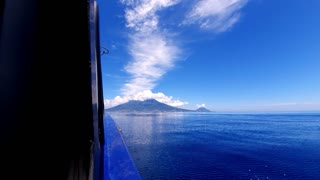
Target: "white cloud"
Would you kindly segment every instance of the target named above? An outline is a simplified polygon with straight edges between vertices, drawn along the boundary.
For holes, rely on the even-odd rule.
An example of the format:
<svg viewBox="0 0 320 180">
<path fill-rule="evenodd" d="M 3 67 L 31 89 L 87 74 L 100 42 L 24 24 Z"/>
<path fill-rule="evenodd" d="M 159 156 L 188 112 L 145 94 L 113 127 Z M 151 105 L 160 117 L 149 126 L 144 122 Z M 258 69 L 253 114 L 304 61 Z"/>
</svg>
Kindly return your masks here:
<svg viewBox="0 0 320 180">
<path fill-rule="evenodd" d="M 153 31 L 158 29 L 158 21 L 159 19 L 157 15 L 157 12 L 173 5 L 177 4 L 180 1 L 176 0 L 120 0 L 120 2 L 128 6 L 126 10 L 125 9 L 126 26 L 140 32 L 148 32 Z"/>
<path fill-rule="evenodd" d="M 206 107 L 205 104 L 196 104 L 197 108 L 204 107 Z"/>
<path fill-rule="evenodd" d="M 122 96 L 118 96 L 110 100 L 105 100 L 106 107 L 114 106 L 132 100 L 143 100 L 153 98 L 161 102 L 174 106 L 179 106 L 187 104 L 187 102 L 183 102 L 172 98 L 161 93 L 153 93 L 152 89 L 157 85 L 157 81 L 173 67 L 181 54 L 181 50 L 176 44 L 173 37 L 168 36 L 165 32 L 159 25 L 160 23 L 159 12 L 179 3 L 181 0 L 119 0 L 125 7 L 125 13 L 126 27 L 131 30 L 129 36 L 129 41 L 128 48 L 131 59 L 125 66 L 124 69 L 130 76 L 128 80 L 121 89 Z M 239 10 L 246 4 L 247 0 L 201 0 L 194 3 L 192 10 L 186 17 L 185 24 L 199 24 L 201 28 L 212 29 L 218 32 L 225 31 L 238 21 L 240 15 Z M 199 107 L 205 107 L 205 104 L 200 104 Z"/>
<path fill-rule="evenodd" d="M 131 78 L 124 86 L 121 91 L 125 95 L 135 94 L 144 90 L 149 90 L 154 88 L 156 84 L 156 81 L 160 79 L 166 72 L 174 66 L 174 62 L 178 59 L 179 49 L 168 41 L 166 38 L 160 35 L 153 34 L 153 35 L 146 38 L 142 35 L 136 35 L 131 38 L 131 42 L 129 46 L 130 47 L 129 51 L 132 57 L 132 61 L 128 63 L 125 67 L 126 72 L 130 74 Z"/>
<path fill-rule="evenodd" d="M 110 100 L 105 100 L 104 103 L 106 108 L 112 107 L 120 104 L 128 102 L 130 100 L 137 100 L 142 101 L 148 99 L 155 99 L 160 102 L 173 106 L 177 107 L 178 106 L 182 106 L 188 104 L 188 102 L 184 102 L 179 100 L 174 100 L 172 96 L 167 96 L 164 94 L 160 92 L 158 93 L 153 93 L 153 92 L 149 90 L 144 90 L 146 91 L 142 91 L 135 94 L 123 96 L 116 96 L 114 99 Z"/>
<path fill-rule="evenodd" d="M 239 19 L 241 15 L 240 10 L 249 0 L 198 0 L 193 7 L 191 11 L 186 17 L 183 24 L 198 24 L 201 28 L 206 29 L 212 29 L 217 32 L 222 32 L 227 30 L 233 26 Z"/>
<path fill-rule="evenodd" d="M 140 92 L 153 89 L 156 85 L 156 82 L 170 69 L 174 67 L 174 63 L 178 58 L 180 50 L 161 29 L 158 25 L 159 18 L 157 13 L 162 10 L 178 3 L 178 0 L 121 0 L 120 2 L 127 6 L 125 12 L 126 26 L 132 30 L 129 41 L 128 49 L 132 59 L 123 69 L 130 75 L 130 79 L 125 83 L 121 91 L 124 96 L 131 96 Z"/>
<path fill-rule="evenodd" d="M 117 96 L 113 99 L 108 99 L 104 101 L 106 108 L 115 106 L 129 101 L 130 100 L 138 100 L 155 99 L 163 103 L 173 106 L 181 106 L 189 103 L 178 100 L 174 100 L 172 96 L 167 96 L 162 93 L 153 93 L 151 90 L 155 87 L 158 80 L 169 70 L 174 67 L 174 62 L 177 60 L 181 50 L 171 41 L 172 37 L 170 37 L 162 31 L 162 30 L 158 25 L 159 21 L 158 12 L 178 3 L 178 0 L 120 0 L 120 2 L 126 6 L 125 12 L 126 26 L 130 31 L 128 49 L 132 59 L 128 63 L 124 68 L 124 69 L 130 76 L 129 80 L 121 87 L 122 96 Z"/>
<path fill-rule="evenodd" d="M 117 47 L 114 43 L 113 45 L 112 43 L 111 48 L 115 50 L 116 48 L 117 50 Z"/>
</svg>

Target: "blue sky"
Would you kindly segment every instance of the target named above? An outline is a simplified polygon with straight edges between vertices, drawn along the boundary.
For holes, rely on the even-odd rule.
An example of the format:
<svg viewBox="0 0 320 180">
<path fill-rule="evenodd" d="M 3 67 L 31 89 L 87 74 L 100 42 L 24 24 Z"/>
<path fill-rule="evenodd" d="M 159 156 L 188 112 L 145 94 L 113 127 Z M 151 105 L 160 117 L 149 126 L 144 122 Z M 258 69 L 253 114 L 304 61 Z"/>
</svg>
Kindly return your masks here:
<svg viewBox="0 0 320 180">
<path fill-rule="evenodd" d="M 102 45 L 108 47 L 110 54 L 102 56 L 102 63 L 104 94 L 106 108 L 131 100 L 141 100 L 152 98 L 174 106 L 191 109 L 203 106 L 216 111 L 303 111 L 320 110 L 320 1 L 316 0 L 179 0 L 98 0 L 100 15 L 100 41 Z"/>
</svg>

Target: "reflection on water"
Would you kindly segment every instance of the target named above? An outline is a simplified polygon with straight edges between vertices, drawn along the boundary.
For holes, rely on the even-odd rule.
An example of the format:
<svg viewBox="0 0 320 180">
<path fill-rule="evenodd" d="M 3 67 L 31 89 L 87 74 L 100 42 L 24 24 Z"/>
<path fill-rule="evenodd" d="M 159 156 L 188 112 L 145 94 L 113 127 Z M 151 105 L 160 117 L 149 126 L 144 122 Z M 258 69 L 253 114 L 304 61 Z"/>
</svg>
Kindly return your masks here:
<svg viewBox="0 0 320 180">
<path fill-rule="evenodd" d="M 222 115 L 210 113 L 171 113 L 169 114 L 111 114 L 121 131 L 130 152 L 143 179 L 320 179 L 320 115 L 248 115 L 242 114 Z"/>
</svg>

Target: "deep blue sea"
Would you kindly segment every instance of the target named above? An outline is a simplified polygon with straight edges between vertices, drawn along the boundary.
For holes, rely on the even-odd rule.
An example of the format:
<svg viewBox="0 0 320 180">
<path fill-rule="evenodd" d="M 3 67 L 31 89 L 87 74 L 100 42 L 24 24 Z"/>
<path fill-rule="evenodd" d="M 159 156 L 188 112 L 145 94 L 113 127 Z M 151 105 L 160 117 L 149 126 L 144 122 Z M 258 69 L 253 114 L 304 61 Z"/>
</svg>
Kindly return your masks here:
<svg viewBox="0 0 320 180">
<path fill-rule="evenodd" d="M 203 113 L 171 113 L 167 114 L 111 114 L 121 132 L 133 160 L 143 179 L 239 179 L 305 179 L 320 180 L 320 114 L 225 114 Z"/>
</svg>

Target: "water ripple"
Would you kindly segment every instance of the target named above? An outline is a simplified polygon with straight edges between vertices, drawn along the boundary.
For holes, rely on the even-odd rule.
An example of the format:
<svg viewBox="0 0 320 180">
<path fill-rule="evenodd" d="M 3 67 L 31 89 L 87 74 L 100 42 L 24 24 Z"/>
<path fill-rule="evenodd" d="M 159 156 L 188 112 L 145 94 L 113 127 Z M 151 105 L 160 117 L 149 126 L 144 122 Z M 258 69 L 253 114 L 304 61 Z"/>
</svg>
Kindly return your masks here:
<svg viewBox="0 0 320 180">
<path fill-rule="evenodd" d="M 113 117 L 119 127 L 130 152 L 143 179 L 291 179 L 320 179 L 320 115 L 278 115 L 244 114 L 240 115 L 233 114 L 227 115 L 204 113 L 185 113 L 178 116 L 168 115 L 125 116 L 119 115 Z"/>
</svg>

